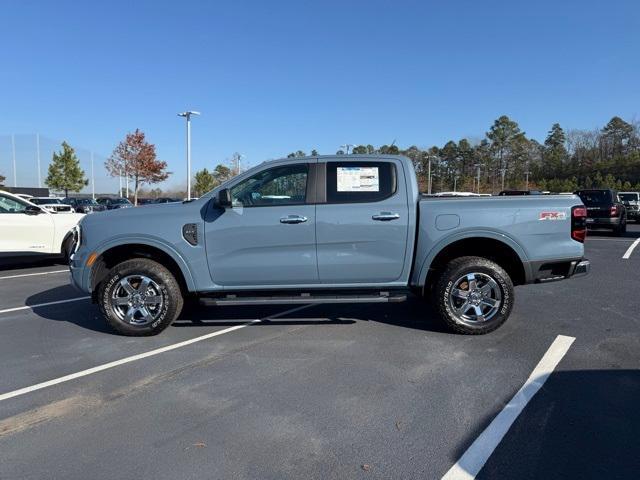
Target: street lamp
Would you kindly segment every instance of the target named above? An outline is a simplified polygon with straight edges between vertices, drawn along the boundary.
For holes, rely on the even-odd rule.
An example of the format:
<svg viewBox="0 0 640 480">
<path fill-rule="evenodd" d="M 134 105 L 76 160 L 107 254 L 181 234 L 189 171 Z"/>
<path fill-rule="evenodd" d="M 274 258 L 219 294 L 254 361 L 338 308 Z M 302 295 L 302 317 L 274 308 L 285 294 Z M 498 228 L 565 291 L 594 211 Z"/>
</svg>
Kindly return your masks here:
<svg viewBox="0 0 640 480">
<path fill-rule="evenodd" d="M 351 144 L 343 144 L 345 145 L 341 145 L 340 147 L 345 149 L 346 155 L 349 155 L 349 150 L 355 145 Z"/>
<path fill-rule="evenodd" d="M 191 125 L 190 120 L 192 115 L 200 115 L 200 112 L 194 111 L 186 111 L 178 114 L 178 116 L 186 118 L 187 130 L 187 176 L 187 200 L 191 200 Z"/>
</svg>

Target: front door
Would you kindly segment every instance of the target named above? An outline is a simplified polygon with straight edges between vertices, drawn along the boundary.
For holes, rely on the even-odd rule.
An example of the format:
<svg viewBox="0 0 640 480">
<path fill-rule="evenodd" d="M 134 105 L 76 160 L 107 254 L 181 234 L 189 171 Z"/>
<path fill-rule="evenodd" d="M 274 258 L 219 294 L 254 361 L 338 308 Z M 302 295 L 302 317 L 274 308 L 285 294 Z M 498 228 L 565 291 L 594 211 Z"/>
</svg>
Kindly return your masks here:
<svg viewBox="0 0 640 480">
<path fill-rule="evenodd" d="M 209 268 L 212 279 L 215 283 L 229 288 L 247 286 L 254 288 L 273 286 L 298 286 L 318 283 L 318 277 L 315 244 L 315 205 L 307 203 L 307 187 L 310 176 L 310 164 L 305 162 L 268 167 L 230 187 L 233 206 L 224 210 L 212 203 L 210 207 L 212 211 L 205 224 L 206 249 Z"/>
<path fill-rule="evenodd" d="M 33 252 L 44 253 L 52 253 L 52 246 L 54 234 L 54 227 L 51 214 L 44 212 L 37 214 L 28 214 L 24 212 L 29 204 L 14 198 L 0 194 L 0 252 L 29 253 Z"/>
<path fill-rule="evenodd" d="M 394 282 L 402 277 L 405 261 L 409 220 L 408 198 L 402 163 L 394 160 L 376 161 L 354 159 L 350 161 L 327 161 L 326 166 L 326 203 L 316 205 L 318 271 L 321 284 L 370 284 Z"/>
</svg>

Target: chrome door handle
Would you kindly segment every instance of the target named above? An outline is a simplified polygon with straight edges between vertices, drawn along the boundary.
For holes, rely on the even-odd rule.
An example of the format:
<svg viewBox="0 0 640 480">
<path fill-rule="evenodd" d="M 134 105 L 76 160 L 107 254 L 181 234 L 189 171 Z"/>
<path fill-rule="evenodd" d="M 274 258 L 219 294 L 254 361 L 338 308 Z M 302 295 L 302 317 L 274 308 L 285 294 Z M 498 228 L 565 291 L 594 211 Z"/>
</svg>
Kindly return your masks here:
<svg viewBox="0 0 640 480">
<path fill-rule="evenodd" d="M 382 221 L 388 221 L 395 220 L 400 218 L 400 215 L 396 213 L 386 212 L 382 212 L 379 214 L 371 216 L 373 220 Z"/>
<path fill-rule="evenodd" d="M 297 224 L 305 222 L 308 220 L 307 217 L 303 216 L 295 215 L 288 215 L 288 216 L 280 218 L 280 223 L 287 224 Z"/>
</svg>

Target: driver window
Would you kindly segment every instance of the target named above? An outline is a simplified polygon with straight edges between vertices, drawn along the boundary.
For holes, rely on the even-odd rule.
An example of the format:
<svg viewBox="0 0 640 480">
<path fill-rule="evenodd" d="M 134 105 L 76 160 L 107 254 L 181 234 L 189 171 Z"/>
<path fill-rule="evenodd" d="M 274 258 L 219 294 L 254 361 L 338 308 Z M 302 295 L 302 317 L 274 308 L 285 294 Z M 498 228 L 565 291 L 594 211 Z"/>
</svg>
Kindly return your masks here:
<svg viewBox="0 0 640 480">
<path fill-rule="evenodd" d="M 270 206 L 304 204 L 306 200 L 306 189 L 308 173 L 308 164 L 296 164 L 276 167 L 262 171 L 242 181 L 230 189 L 233 206 L 251 207 L 256 206 Z"/>
<path fill-rule="evenodd" d="M 26 209 L 26 205 L 13 199 L 0 195 L 0 213 L 23 213 Z"/>
</svg>

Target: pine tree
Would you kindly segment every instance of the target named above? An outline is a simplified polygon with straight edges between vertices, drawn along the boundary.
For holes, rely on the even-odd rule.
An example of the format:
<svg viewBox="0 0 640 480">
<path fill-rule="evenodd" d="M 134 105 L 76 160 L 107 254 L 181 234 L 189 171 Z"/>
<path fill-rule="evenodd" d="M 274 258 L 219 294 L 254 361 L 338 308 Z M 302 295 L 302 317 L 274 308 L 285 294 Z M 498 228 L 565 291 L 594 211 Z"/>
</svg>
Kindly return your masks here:
<svg viewBox="0 0 640 480">
<path fill-rule="evenodd" d="M 73 148 L 64 141 L 62 144 L 62 151 L 53 153 L 52 161 L 48 168 L 48 175 L 44 183 L 49 187 L 56 190 L 63 190 L 67 197 L 69 191 L 78 192 L 85 186 L 88 185 L 88 181 L 85 177 L 85 173 L 80 167 L 78 159 Z"/>
<path fill-rule="evenodd" d="M 195 177 L 194 188 L 196 196 L 200 197 L 214 188 L 217 184 L 216 177 L 210 172 L 205 167 L 203 170 L 196 172 Z"/>
</svg>

